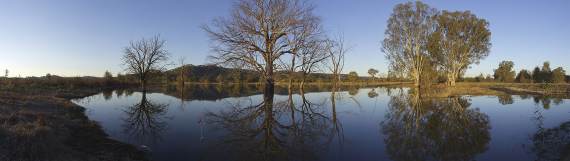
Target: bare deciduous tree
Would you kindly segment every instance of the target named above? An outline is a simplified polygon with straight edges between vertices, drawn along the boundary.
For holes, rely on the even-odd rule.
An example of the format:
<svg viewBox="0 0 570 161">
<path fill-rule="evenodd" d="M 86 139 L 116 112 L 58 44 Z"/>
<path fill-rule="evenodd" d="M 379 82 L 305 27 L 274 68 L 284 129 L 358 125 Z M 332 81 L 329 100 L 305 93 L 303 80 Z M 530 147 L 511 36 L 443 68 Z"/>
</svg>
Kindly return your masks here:
<svg viewBox="0 0 570 161">
<path fill-rule="evenodd" d="M 282 67 L 288 72 L 289 76 L 289 82 L 288 84 L 290 92 L 292 90 L 292 86 L 294 75 L 299 68 L 304 69 L 303 66 L 308 64 L 302 64 L 304 61 L 297 59 L 300 58 L 305 58 L 311 54 L 309 51 L 322 44 L 323 42 L 322 34 L 322 29 L 320 25 L 320 20 L 316 17 L 314 20 L 308 21 L 302 26 L 299 27 L 288 34 L 287 39 L 287 43 L 290 47 L 289 52 L 289 59 L 286 57 L 281 57 L 279 60 Z M 301 71 L 307 71 L 306 69 Z"/>
<path fill-rule="evenodd" d="M 429 36 L 434 32 L 436 26 L 435 15 L 437 15 L 438 11 L 419 1 L 415 1 L 396 5 L 390 18 L 389 17 L 387 28 L 385 32 L 385 37 L 382 43 L 382 50 L 386 55 L 387 60 L 390 62 L 390 68 L 394 71 L 406 74 L 414 80 L 414 85 L 419 87 L 424 64 L 429 56 L 427 48 Z"/>
<path fill-rule="evenodd" d="M 447 75 L 447 84 L 450 86 L 455 86 L 456 79 L 465 73 L 471 64 L 478 64 L 481 59 L 483 59 L 489 55 L 491 45 L 490 40 L 491 33 L 488 28 L 489 24 L 485 19 L 481 19 L 468 11 L 463 12 L 459 11 L 453 12 L 443 11 L 442 14 L 437 16 L 438 26 L 436 32 L 433 33 L 430 40 L 430 49 L 436 49 L 432 53 L 436 56 L 436 61 L 439 66 Z"/>
<path fill-rule="evenodd" d="M 235 6 L 229 19 L 220 18 L 215 20 L 213 24 L 214 29 L 207 26 L 203 27 L 214 43 L 213 49 L 218 54 L 211 57 L 215 62 L 224 65 L 237 65 L 241 67 L 249 68 L 261 73 L 265 81 L 266 87 L 271 87 L 271 89 L 266 88 L 266 90 L 272 90 L 274 83 L 273 73 L 277 70 L 279 59 L 284 55 L 292 52 L 294 48 L 289 40 L 295 31 L 302 29 L 309 25 L 313 25 L 319 18 L 313 15 L 313 6 L 301 0 L 241 0 Z"/>
<path fill-rule="evenodd" d="M 140 82 L 141 87 L 143 91 L 146 90 L 147 81 L 149 76 L 151 72 L 164 70 L 166 65 L 165 63 L 169 58 L 169 54 L 165 48 L 164 50 L 165 41 L 159 38 L 161 36 L 154 36 L 153 38 L 147 39 L 144 38 L 140 40 L 136 41 L 131 41 L 129 46 L 124 49 L 124 54 L 122 59 L 124 64 L 127 68 L 126 69 L 128 72 L 136 75 Z"/>
<path fill-rule="evenodd" d="M 327 51 L 327 47 L 326 40 L 315 40 L 310 43 L 306 44 L 303 48 L 302 47 L 298 54 L 299 60 L 299 66 L 301 74 L 301 78 L 300 87 L 303 88 L 307 77 L 311 73 L 322 68 L 325 63 L 325 60 L 331 56 Z"/>
<path fill-rule="evenodd" d="M 331 73 L 332 73 L 333 80 L 333 88 L 336 88 L 336 86 L 341 80 L 341 74 L 344 68 L 345 56 L 345 55 L 349 50 L 345 45 L 344 37 L 345 36 L 341 35 L 335 40 L 331 40 L 327 41 L 326 47 L 326 51 L 327 51 L 329 55 L 328 57 L 329 59 L 327 65 L 328 63 L 328 68 Z"/>
</svg>

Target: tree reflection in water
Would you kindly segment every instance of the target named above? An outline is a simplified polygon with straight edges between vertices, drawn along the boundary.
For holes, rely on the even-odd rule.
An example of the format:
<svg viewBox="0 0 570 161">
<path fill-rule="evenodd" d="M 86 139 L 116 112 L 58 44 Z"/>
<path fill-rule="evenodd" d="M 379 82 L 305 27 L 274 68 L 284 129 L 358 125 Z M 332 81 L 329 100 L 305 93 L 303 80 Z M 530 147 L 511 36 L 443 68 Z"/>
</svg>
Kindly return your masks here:
<svg viewBox="0 0 570 161">
<path fill-rule="evenodd" d="M 570 160 L 570 121 L 562 123 L 558 127 L 548 128 L 544 128 L 544 123 L 545 117 L 542 113 L 546 110 L 549 110 L 552 102 L 557 106 L 563 103 L 563 99 L 558 97 L 540 96 L 520 95 L 521 100 L 528 99 L 532 98 L 536 105 L 534 115 L 531 119 L 536 124 L 537 128 L 537 132 L 533 135 L 529 136 L 532 141 L 532 146 L 530 146 L 530 151 L 536 154 L 536 161 L 566 161 Z"/>
<path fill-rule="evenodd" d="M 533 143 L 532 151 L 536 154 L 538 161 L 560 161 L 564 160 L 565 161 L 570 160 L 570 121 L 561 124 L 560 126 L 548 129 L 541 129 L 532 137 Z"/>
<path fill-rule="evenodd" d="M 371 98 L 375 98 L 380 95 L 374 90 L 377 88 L 372 88 L 368 94 L 368 97 Z"/>
<path fill-rule="evenodd" d="M 499 95 L 498 97 L 497 95 L 499 103 L 503 105 L 513 104 L 514 102 L 514 101 L 511 95 Z"/>
<path fill-rule="evenodd" d="M 470 105 L 469 100 L 464 97 L 453 97 L 442 99 L 429 99 L 423 98 L 418 94 L 417 90 L 411 89 L 409 93 L 401 92 L 392 97 L 388 105 L 389 110 L 385 120 L 381 124 L 387 148 L 387 152 L 392 160 L 403 161 L 438 160 L 450 161 L 473 160 L 476 155 L 486 151 L 490 138 L 489 128 L 490 129 L 488 116 L 477 109 L 469 108 Z"/>
<path fill-rule="evenodd" d="M 166 129 L 165 114 L 166 114 L 168 105 L 155 103 L 147 99 L 146 92 L 142 92 L 142 97 L 140 102 L 126 108 L 124 111 L 127 117 L 123 119 L 124 121 L 123 127 L 124 133 L 128 135 L 129 139 L 139 144 L 145 145 L 154 144 L 160 140 L 160 136 L 162 132 Z"/>
<path fill-rule="evenodd" d="M 304 95 L 304 91 L 300 91 L 300 101 L 297 106 L 291 94 L 287 100 L 274 102 L 274 95 L 270 88 L 269 90 L 265 90 L 261 103 L 252 103 L 255 101 L 250 100 L 248 105 L 243 106 L 242 102 L 232 103 L 231 107 L 218 112 L 211 112 L 207 114 L 207 119 L 208 124 L 226 131 L 224 135 L 219 138 L 219 144 L 211 149 L 221 150 L 225 155 L 226 160 L 317 160 L 318 153 L 325 151 L 334 135 L 330 132 L 339 127 L 331 126 L 331 119 L 325 112 L 324 107 L 324 103 L 315 103 L 308 100 Z M 212 155 L 219 155 L 219 151 Z"/>
<path fill-rule="evenodd" d="M 541 105 L 543 109 L 548 110 L 551 106 L 552 103 L 557 106 L 563 104 L 564 102 L 563 97 L 559 97 L 559 96 L 556 97 L 539 95 L 535 96 L 527 95 L 519 95 L 519 97 L 523 100 L 532 98 L 536 105 Z"/>
</svg>

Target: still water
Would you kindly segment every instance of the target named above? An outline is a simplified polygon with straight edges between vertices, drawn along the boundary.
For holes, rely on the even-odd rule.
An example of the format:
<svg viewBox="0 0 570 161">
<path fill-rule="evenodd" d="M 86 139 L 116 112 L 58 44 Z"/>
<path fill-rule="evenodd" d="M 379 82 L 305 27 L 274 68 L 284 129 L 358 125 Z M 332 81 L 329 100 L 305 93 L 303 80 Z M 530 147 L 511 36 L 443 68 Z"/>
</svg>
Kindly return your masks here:
<svg viewBox="0 0 570 161">
<path fill-rule="evenodd" d="M 89 118 L 99 123 L 111 138 L 134 145 L 148 152 L 150 158 L 161 161 L 206 160 L 356 160 L 364 161 L 373 160 L 417 161 L 426 160 L 458 161 L 463 160 L 562 160 L 570 158 L 570 100 L 529 96 L 508 95 L 504 96 L 465 96 L 435 99 L 422 97 L 414 89 L 383 87 L 341 89 L 335 92 L 329 90 L 315 89 L 289 94 L 277 90 L 275 95 L 265 95 L 256 89 L 216 88 L 197 87 L 181 91 L 171 90 L 158 93 L 144 93 L 119 90 L 106 92 L 74 101 L 85 108 Z"/>
</svg>

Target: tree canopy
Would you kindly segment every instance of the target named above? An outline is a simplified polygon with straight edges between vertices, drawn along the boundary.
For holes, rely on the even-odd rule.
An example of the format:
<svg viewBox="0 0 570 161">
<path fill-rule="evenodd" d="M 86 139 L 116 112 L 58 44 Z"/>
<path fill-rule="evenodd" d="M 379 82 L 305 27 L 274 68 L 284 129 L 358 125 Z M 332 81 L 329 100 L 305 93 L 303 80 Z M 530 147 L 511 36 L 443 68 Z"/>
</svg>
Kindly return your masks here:
<svg viewBox="0 0 570 161">
<path fill-rule="evenodd" d="M 517 81 L 515 82 L 522 83 L 530 83 L 532 82 L 532 78 L 531 73 L 527 70 L 524 69 L 520 71 L 517 75 L 515 80 Z"/>
<path fill-rule="evenodd" d="M 513 69 L 514 63 L 511 61 L 502 61 L 497 69 L 494 70 L 494 76 L 495 80 L 502 82 L 513 82 L 513 81 L 515 78 L 515 72 Z"/>
<path fill-rule="evenodd" d="M 491 33 L 488 27 L 489 23 L 484 19 L 480 18 L 468 11 L 458 11 L 452 12 L 443 10 L 441 14 L 437 16 L 437 29 L 430 37 L 430 52 L 434 57 L 440 69 L 446 73 L 448 85 L 454 86 L 456 79 L 462 76 L 471 64 L 479 64 L 479 61 L 489 55 L 491 44 L 490 40 L 491 36 Z"/>
<path fill-rule="evenodd" d="M 123 60 L 124 65 L 127 67 L 127 71 L 131 73 L 136 75 L 140 82 L 142 89 L 145 90 L 147 79 L 152 71 L 160 71 L 166 68 L 166 62 L 169 58 L 169 54 L 165 47 L 165 41 L 160 38 L 160 36 L 154 36 L 153 38 L 147 39 L 144 38 L 137 41 L 132 41 L 129 46 L 125 47 L 124 51 Z"/>
<path fill-rule="evenodd" d="M 428 37 L 434 32 L 437 22 L 435 18 L 438 12 L 437 10 L 420 1 L 399 4 L 394 7 L 393 12 L 389 18 L 387 28 L 385 32 L 385 37 L 382 43 L 382 50 L 390 64 L 390 68 L 394 71 L 404 73 L 414 80 L 414 86 L 420 86 L 420 77 L 423 71 L 424 64 L 430 55 L 427 47 L 428 45 Z"/>
<path fill-rule="evenodd" d="M 566 75 L 565 70 L 561 67 L 559 67 L 555 69 L 552 72 L 552 83 L 565 83 L 566 81 Z"/>
<path fill-rule="evenodd" d="M 368 70 L 368 74 L 373 78 L 375 78 L 376 75 L 379 71 L 375 69 L 371 68 Z"/>
<path fill-rule="evenodd" d="M 229 65 L 248 68 L 252 69 L 262 74 L 265 79 L 266 84 L 273 86 L 274 82 L 273 74 L 279 67 L 277 63 L 284 55 L 294 53 L 300 48 L 310 35 L 316 33 L 320 27 L 320 18 L 313 14 L 313 6 L 302 1 L 298 0 L 275 0 L 271 1 L 255 0 L 242 0 L 236 4 L 228 19 L 222 18 L 216 19 L 211 27 L 206 25 L 204 29 L 209 35 L 211 39 L 215 44 L 213 48 L 217 54 L 210 57 L 217 63 L 224 65 Z"/>
</svg>

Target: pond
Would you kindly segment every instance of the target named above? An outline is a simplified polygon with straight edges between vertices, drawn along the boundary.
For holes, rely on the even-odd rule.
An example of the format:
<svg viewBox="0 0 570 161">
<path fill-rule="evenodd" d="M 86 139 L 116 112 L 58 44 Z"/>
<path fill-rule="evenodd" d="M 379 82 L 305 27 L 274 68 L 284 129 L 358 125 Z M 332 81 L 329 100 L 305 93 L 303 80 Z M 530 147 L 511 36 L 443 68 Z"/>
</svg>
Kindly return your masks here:
<svg viewBox="0 0 570 161">
<path fill-rule="evenodd" d="M 413 89 L 397 87 L 346 88 L 333 91 L 320 88 L 314 88 L 290 94 L 283 90 L 276 90 L 275 94 L 264 94 L 256 88 L 226 87 L 193 87 L 185 90 L 164 90 L 167 92 L 144 93 L 121 90 L 111 91 L 72 101 L 88 109 L 86 113 L 90 119 L 99 123 L 110 138 L 132 144 L 146 151 L 151 159 L 160 161 L 205 160 L 367 160 L 389 160 L 400 161 L 433 160 L 451 161 L 462 160 L 561 160 L 570 158 L 570 106 L 565 99 L 520 95 L 490 96 L 463 96 L 444 98 L 424 98 Z"/>
</svg>

